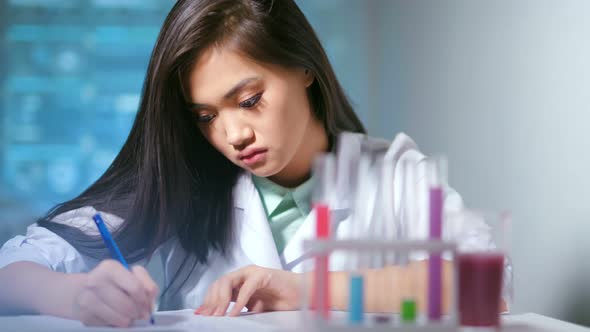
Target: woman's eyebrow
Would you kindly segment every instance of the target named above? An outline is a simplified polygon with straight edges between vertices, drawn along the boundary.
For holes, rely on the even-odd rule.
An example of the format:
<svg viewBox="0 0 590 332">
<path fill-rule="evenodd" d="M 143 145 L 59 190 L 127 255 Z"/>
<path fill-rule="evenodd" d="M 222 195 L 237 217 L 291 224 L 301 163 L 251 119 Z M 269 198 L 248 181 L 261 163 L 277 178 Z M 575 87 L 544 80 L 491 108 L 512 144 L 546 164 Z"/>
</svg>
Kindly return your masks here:
<svg viewBox="0 0 590 332">
<path fill-rule="evenodd" d="M 261 80 L 261 77 L 255 76 L 257 77 L 252 77 L 246 78 L 242 80 L 232 87 L 223 97 L 225 100 L 233 98 L 237 93 L 247 85 L 255 81 L 257 81 Z M 189 105 L 192 110 L 197 110 L 201 109 L 206 108 L 209 106 L 205 104 L 194 103 L 192 103 Z"/>
<path fill-rule="evenodd" d="M 236 94 L 245 86 L 250 83 L 254 81 L 257 81 L 261 79 L 260 77 L 250 77 L 242 80 L 238 83 L 225 94 L 223 98 L 227 100 L 227 99 L 231 99 Z"/>
</svg>

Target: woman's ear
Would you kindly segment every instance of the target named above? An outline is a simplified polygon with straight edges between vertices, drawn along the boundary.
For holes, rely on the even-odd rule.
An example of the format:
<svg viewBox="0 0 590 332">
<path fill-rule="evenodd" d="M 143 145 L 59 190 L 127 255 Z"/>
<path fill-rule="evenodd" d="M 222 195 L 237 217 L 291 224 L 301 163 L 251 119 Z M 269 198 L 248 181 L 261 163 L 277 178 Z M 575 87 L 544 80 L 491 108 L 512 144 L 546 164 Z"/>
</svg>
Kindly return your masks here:
<svg viewBox="0 0 590 332">
<path fill-rule="evenodd" d="M 305 80 L 305 87 L 308 88 L 313 82 L 315 78 L 315 77 L 308 68 L 304 70 Z"/>
</svg>

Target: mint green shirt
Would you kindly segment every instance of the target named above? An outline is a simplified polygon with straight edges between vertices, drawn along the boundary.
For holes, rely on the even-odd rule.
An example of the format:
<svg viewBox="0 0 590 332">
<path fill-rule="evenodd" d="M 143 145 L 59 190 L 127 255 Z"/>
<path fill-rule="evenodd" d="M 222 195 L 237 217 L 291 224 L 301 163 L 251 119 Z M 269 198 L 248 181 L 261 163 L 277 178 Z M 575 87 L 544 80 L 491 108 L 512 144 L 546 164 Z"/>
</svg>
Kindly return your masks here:
<svg viewBox="0 0 590 332">
<path fill-rule="evenodd" d="M 311 206 L 312 178 L 295 188 L 285 188 L 267 179 L 252 175 L 252 179 L 259 194 L 269 221 L 271 230 L 279 255 L 281 254 L 289 241 L 300 227 L 311 210 Z"/>
</svg>

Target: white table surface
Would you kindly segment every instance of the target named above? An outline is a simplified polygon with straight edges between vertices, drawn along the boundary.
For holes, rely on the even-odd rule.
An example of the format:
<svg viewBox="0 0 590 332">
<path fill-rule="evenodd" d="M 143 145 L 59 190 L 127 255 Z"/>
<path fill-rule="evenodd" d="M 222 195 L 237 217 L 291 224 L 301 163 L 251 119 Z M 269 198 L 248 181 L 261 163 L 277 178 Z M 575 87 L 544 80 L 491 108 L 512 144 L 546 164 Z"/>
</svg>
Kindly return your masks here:
<svg viewBox="0 0 590 332">
<path fill-rule="evenodd" d="M 240 332 L 251 331 L 309 331 L 314 330 L 305 325 L 301 312 L 294 311 L 288 312 L 275 312 L 247 315 L 239 317 L 206 317 L 194 315 L 189 309 L 182 311 L 158 312 L 155 316 L 159 326 L 137 326 L 126 329 L 104 328 L 90 328 L 82 326 L 79 322 L 46 316 L 0 316 L 0 331 L 29 331 L 33 332 L 56 331 L 89 331 L 93 332 L 114 331 L 187 331 L 199 332 L 218 331 L 236 331 Z M 562 332 L 590 332 L 590 328 L 584 327 L 533 313 L 513 315 L 506 315 L 502 316 L 503 326 L 502 331 L 517 332 L 545 332 L 549 331 Z M 337 319 L 344 318 L 346 313 L 336 311 L 333 316 Z"/>
</svg>

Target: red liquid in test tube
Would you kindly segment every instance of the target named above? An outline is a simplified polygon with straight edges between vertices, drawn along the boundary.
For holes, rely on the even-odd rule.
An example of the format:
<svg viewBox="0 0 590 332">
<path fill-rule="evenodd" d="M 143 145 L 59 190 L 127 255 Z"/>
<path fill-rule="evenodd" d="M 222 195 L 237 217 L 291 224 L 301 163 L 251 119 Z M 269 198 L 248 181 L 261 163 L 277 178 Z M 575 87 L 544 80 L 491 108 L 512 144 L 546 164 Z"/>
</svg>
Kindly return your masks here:
<svg viewBox="0 0 590 332">
<path fill-rule="evenodd" d="M 319 255 L 315 258 L 314 294 L 312 306 L 320 315 L 326 319 L 329 319 L 330 299 L 330 292 L 329 273 L 328 269 L 329 263 L 329 254 Z M 316 215 L 316 235 L 317 239 L 328 239 L 330 234 L 330 214 L 328 206 L 323 204 L 316 204 L 314 208 Z"/>
</svg>

